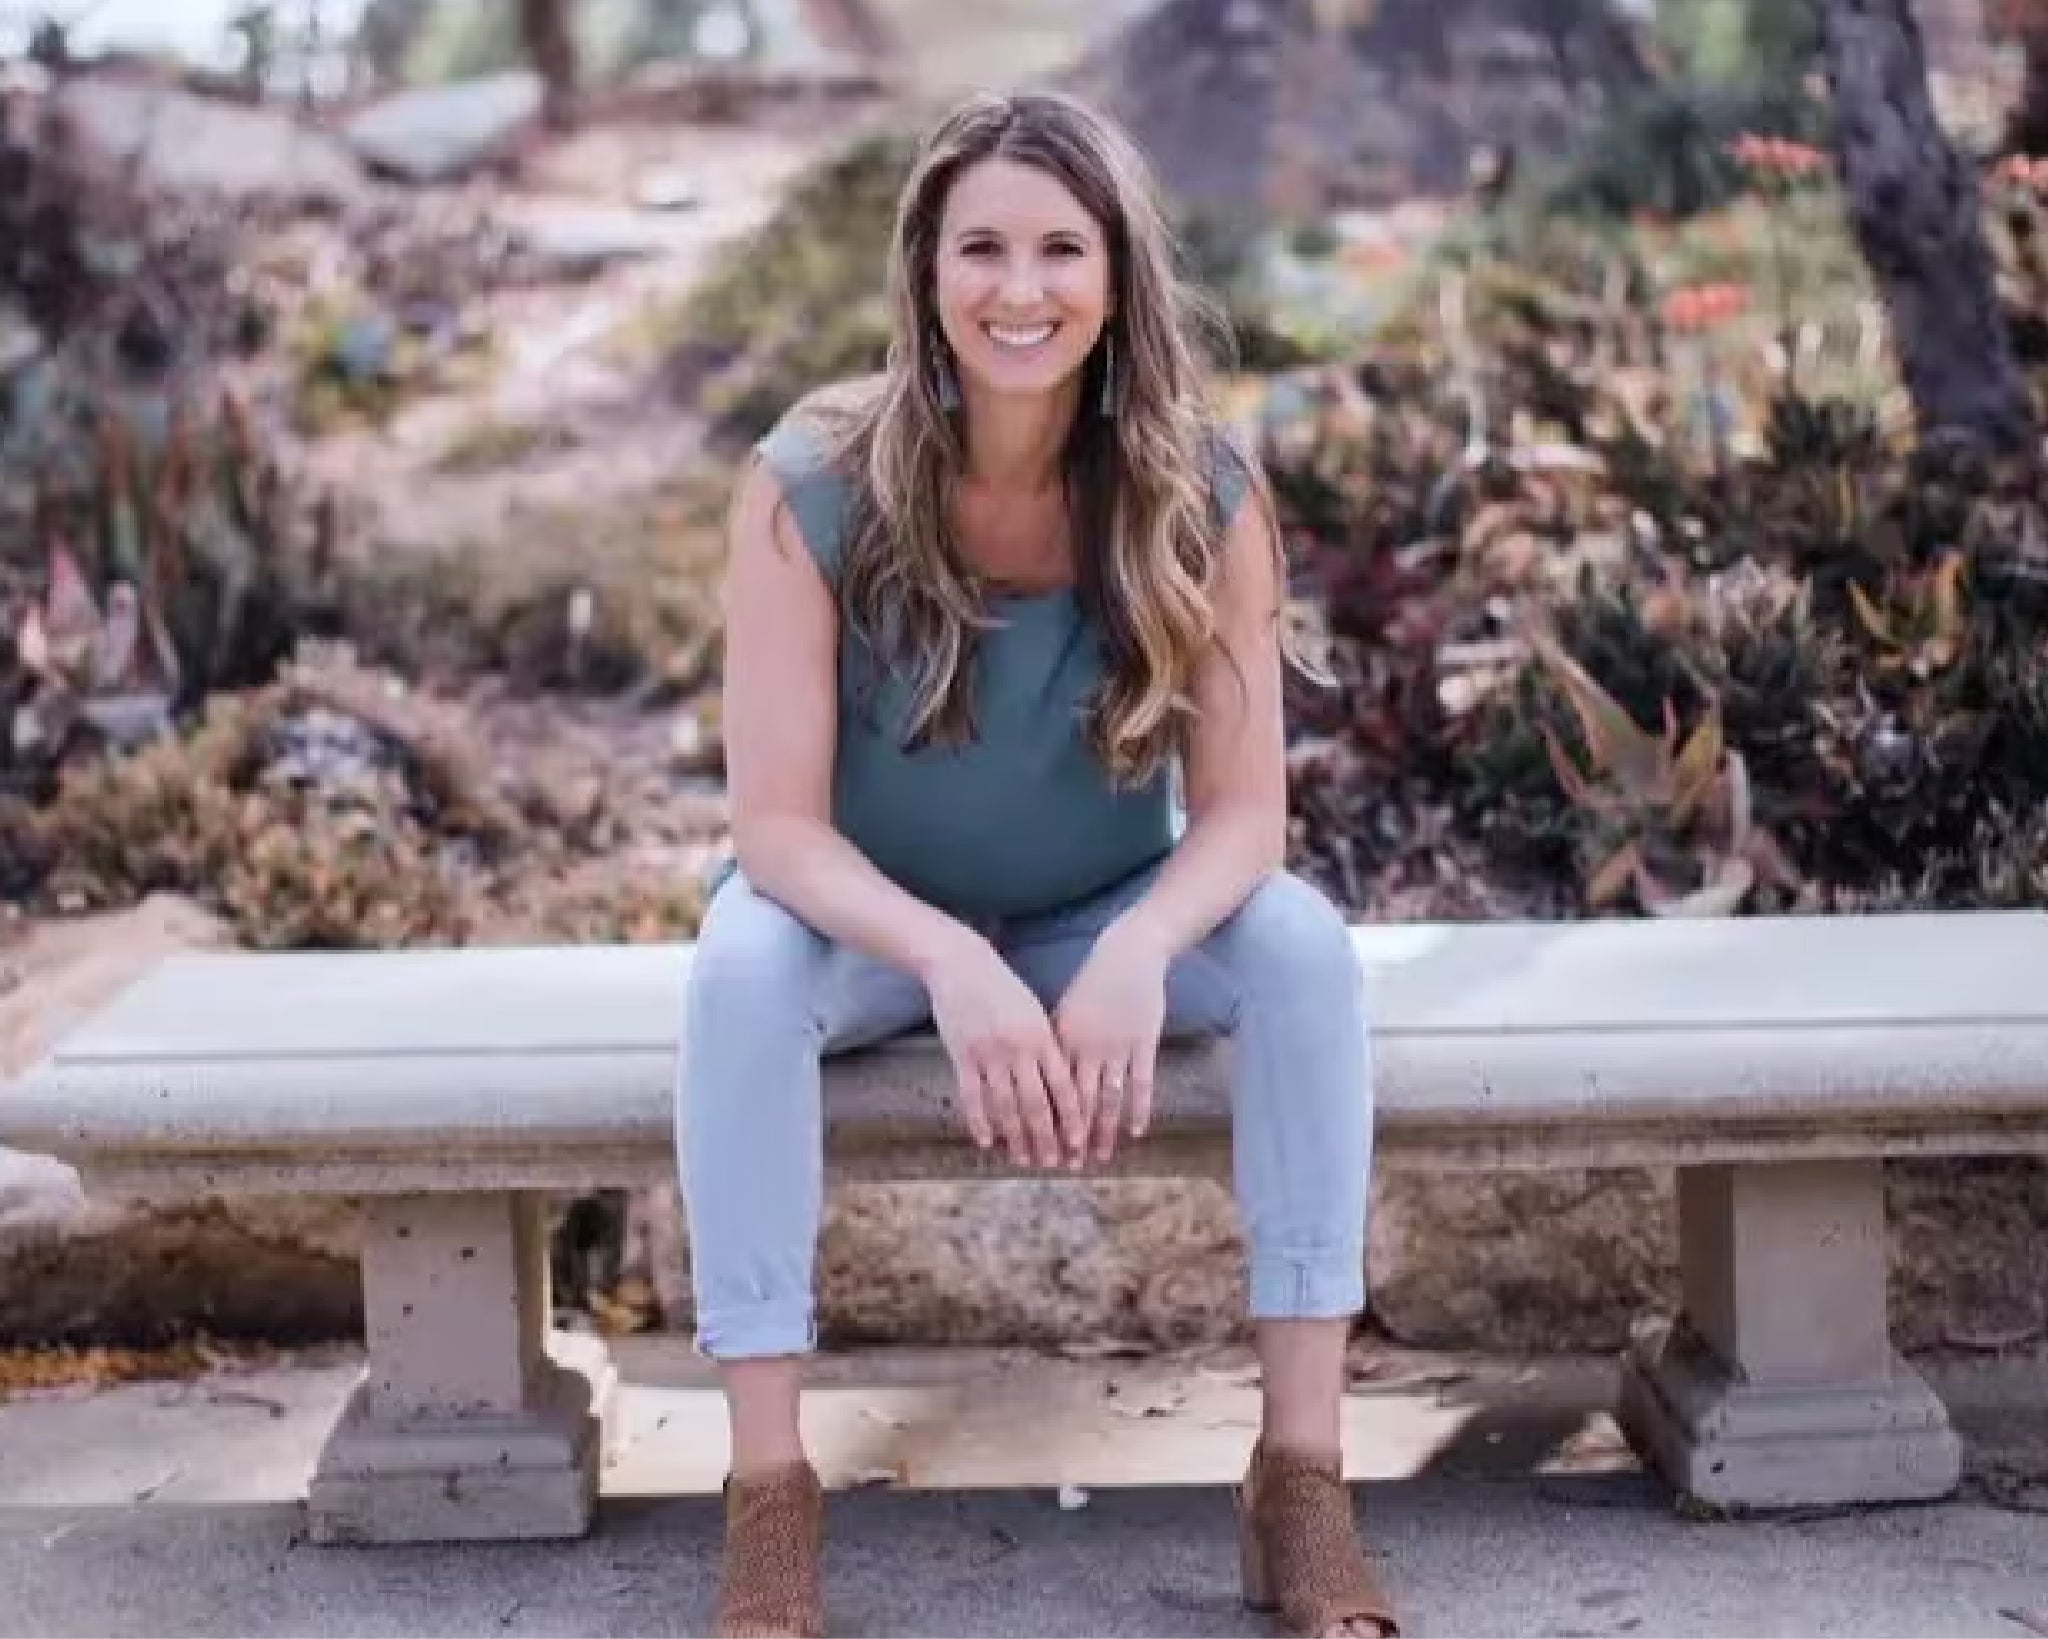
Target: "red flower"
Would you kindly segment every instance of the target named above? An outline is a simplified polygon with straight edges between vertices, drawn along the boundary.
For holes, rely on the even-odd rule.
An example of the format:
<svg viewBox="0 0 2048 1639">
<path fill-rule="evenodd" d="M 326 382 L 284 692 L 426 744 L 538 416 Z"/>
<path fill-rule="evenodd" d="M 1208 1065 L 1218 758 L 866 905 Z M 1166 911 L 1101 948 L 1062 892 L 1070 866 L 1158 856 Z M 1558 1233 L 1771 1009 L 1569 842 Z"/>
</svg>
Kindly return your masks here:
<svg viewBox="0 0 2048 1639">
<path fill-rule="evenodd" d="M 1739 315 L 1748 307 L 1748 288 L 1738 283 L 1723 281 L 1683 287 L 1667 294 L 1661 305 L 1662 318 L 1669 328 L 1681 332 L 1704 331 Z"/>
<path fill-rule="evenodd" d="M 1740 165 L 1761 178 L 1789 183 L 1819 175 L 1828 168 L 1828 157 L 1812 146 L 1784 138 L 1765 137 L 1745 132 L 1727 147 L 1726 152 Z"/>
</svg>

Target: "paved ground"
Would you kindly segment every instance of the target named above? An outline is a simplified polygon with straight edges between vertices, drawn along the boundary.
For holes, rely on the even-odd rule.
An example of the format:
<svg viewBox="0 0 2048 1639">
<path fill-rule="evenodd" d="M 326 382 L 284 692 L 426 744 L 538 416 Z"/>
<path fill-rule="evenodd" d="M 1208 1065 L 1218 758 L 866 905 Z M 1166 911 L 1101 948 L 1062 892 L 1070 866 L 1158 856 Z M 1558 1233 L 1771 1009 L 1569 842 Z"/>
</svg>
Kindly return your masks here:
<svg viewBox="0 0 2048 1639">
<path fill-rule="evenodd" d="M 695 1365 L 660 1347 L 627 1353 L 626 1434 L 594 1535 L 578 1544 L 363 1550 L 306 1546 L 295 1501 L 311 1454 L 353 1369 L 346 1363 L 0 1406 L 0 1635 L 671 1635 L 706 1631 L 719 1523 L 711 1488 L 724 1458 L 718 1410 Z M 2048 1629 L 2048 1485 L 2030 1469 L 2048 1413 L 2040 1364 L 1948 1374 L 1941 1382 L 1976 1441 L 1976 1479 L 1960 1501 L 1936 1507 L 1827 1513 L 1741 1525 L 1685 1523 L 1617 1447 L 1600 1412 L 1610 1380 L 1598 1364 L 1525 1368 L 1398 1362 L 1353 1398 L 1351 1432 L 1363 1516 L 1415 1634 L 2024 1635 Z M 1073 1365 L 982 1355 L 836 1362 L 809 1409 L 829 1482 L 834 1632 L 846 1634 L 1217 1635 L 1267 1632 L 1237 1607 L 1227 1482 L 1247 1439 L 1254 1396 L 1233 1364 Z"/>
</svg>

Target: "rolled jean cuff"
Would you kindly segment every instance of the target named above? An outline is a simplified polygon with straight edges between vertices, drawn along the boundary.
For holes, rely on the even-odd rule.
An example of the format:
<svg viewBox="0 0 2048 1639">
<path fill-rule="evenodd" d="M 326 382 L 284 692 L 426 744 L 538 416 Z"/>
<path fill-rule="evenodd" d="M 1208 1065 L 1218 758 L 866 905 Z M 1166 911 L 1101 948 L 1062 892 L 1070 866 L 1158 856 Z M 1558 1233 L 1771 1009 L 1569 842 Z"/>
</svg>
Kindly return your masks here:
<svg viewBox="0 0 2048 1639">
<path fill-rule="evenodd" d="M 1249 1309 L 1252 1319 L 1344 1318 L 1359 1314 L 1365 1306 L 1364 1251 L 1360 1248 L 1341 1255 L 1321 1254 L 1311 1257 L 1253 1258 L 1249 1273 Z"/>
<path fill-rule="evenodd" d="M 699 1310 L 696 1332 L 696 1348 L 700 1354 L 719 1360 L 774 1357 L 810 1353 L 816 1346 L 814 1311 L 811 1301 L 799 1299 L 730 1304 L 711 1310 Z"/>
</svg>

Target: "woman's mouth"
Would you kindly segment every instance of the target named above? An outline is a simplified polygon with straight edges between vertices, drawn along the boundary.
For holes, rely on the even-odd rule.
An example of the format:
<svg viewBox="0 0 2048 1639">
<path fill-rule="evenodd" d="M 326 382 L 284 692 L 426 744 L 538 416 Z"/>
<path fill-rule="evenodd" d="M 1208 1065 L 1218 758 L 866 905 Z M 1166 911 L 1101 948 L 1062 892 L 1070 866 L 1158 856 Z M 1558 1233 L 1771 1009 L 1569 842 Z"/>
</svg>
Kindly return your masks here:
<svg viewBox="0 0 2048 1639">
<path fill-rule="evenodd" d="M 988 323 L 983 326 L 984 332 L 1002 348 L 1018 351 L 1028 350 L 1043 344 L 1054 335 L 1058 327 L 1056 322 L 1046 322 L 1035 325 L 1023 326 Z"/>
</svg>

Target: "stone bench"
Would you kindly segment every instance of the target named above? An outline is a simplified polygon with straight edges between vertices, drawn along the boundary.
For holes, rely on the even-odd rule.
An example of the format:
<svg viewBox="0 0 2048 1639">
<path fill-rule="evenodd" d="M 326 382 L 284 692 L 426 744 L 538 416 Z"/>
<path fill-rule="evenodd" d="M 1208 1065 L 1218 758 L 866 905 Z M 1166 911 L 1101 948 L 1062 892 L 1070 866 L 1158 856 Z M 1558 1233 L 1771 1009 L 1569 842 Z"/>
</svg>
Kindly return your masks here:
<svg viewBox="0 0 2048 1639">
<path fill-rule="evenodd" d="M 1379 1165 L 1432 1172 L 1668 1165 L 1678 1169 L 1683 1311 L 1675 1326 L 1648 1329 L 1624 1366 L 1618 1414 L 1638 1450 L 1683 1493 L 1729 1508 L 1922 1499 L 1953 1489 L 1960 1457 L 1942 1405 L 1888 1342 L 1882 1160 L 1893 1155 L 2048 1153 L 2048 916 L 1972 913 L 1861 918 L 1395 926 L 1356 933 L 1376 1020 Z M 163 1198 L 240 1192 L 341 1194 L 361 1198 L 368 1368 L 317 1462 L 309 1497 L 313 1535 L 323 1542 L 562 1536 L 588 1529 L 612 1380 L 601 1341 L 550 1328 L 545 1193 L 673 1178 L 671 1095 L 687 948 L 575 948 L 176 957 L 149 974 L 0 1095 L 0 1142 L 70 1160 L 94 1191 Z M 831 1062 L 829 1156 L 839 1177 L 1003 1176 L 958 1133 L 936 1042 L 916 1037 Z M 1120 1173 L 1226 1174 L 1228 1044 L 1196 1042 L 1167 1051 L 1154 1134 L 1121 1154 Z"/>
</svg>

